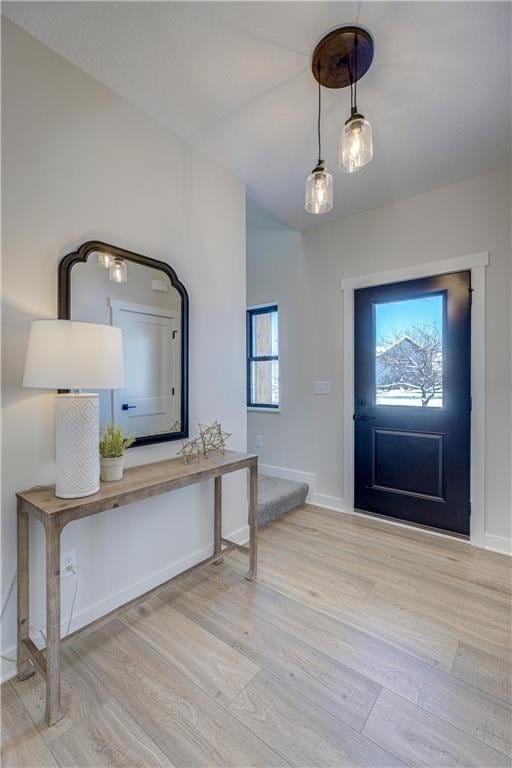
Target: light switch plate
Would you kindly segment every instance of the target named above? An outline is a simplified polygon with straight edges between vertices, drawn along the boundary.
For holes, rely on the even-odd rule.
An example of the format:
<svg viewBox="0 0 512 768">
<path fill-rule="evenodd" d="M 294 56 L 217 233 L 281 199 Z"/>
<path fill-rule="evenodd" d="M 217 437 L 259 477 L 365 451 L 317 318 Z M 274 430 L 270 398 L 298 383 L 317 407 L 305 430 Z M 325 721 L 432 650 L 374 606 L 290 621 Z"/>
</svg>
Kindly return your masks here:
<svg viewBox="0 0 512 768">
<path fill-rule="evenodd" d="M 331 394 L 331 381 L 314 381 L 314 394 Z"/>
<path fill-rule="evenodd" d="M 259 435 L 256 435 L 255 439 L 255 443 L 256 447 L 263 447 L 263 436 Z"/>
</svg>

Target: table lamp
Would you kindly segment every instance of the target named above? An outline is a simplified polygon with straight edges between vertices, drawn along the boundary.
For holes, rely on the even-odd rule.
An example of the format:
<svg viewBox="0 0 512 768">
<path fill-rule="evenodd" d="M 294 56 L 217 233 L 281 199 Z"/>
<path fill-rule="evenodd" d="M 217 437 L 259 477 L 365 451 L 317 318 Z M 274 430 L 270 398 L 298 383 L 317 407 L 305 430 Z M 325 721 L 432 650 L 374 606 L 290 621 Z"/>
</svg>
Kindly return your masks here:
<svg viewBox="0 0 512 768">
<path fill-rule="evenodd" d="M 124 366 L 121 328 L 104 325 L 66 320 L 34 320 L 31 325 L 23 383 L 25 387 L 72 390 L 56 396 L 56 496 L 62 498 L 78 498 L 96 493 L 100 488 L 99 443 L 99 395 L 95 393 L 82 393 L 80 389 L 115 389 L 124 387 Z"/>
</svg>

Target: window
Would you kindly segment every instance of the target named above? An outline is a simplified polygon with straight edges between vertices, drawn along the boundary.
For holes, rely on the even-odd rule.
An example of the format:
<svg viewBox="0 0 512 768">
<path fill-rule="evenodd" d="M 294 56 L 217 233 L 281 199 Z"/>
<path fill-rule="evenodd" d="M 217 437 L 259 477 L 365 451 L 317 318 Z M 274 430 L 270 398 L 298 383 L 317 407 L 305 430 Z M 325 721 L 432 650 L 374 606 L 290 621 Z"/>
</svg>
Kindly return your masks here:
<svg viewBox="0 0 512 768">
<path fill-rule="evenodd" d="M 278 305 L 261 306 L 247 310 L 247 407 L 278 409 L 279 405 L 279 371 L 278 348 Z"/>
<path fill-rule="evenodd" d="M 444 297 L 441 293 L 404 300 L 375 304 L 375 359 L 376 405 L 386 405 L 443 407 L 443 331 Z"/>
</svg>

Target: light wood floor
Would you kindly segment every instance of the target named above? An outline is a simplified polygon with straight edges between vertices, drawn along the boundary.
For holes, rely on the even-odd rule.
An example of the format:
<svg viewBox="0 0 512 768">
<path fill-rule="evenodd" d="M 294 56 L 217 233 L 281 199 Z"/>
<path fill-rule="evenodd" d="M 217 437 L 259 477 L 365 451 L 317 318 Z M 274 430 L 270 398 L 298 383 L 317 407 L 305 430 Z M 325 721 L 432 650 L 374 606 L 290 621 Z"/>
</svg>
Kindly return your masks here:
<svg viewBox="0 0 512 768">
<path fill-rule="evenodd" d="M 2 686 L 3 765 L 25 766 L 266 766 L 461 766 L 510 766 L 511 738 L 510 559 L 460 543 L 366 519 L 304 506 L 260 532 L 260 581 L 245 582 L 246 558 L 238 553 L 227 556 L 223 564 L 185 574 L 164 591 L 91 632 L 80 635 L 66 647 L 63 674 L 63 703 L 68 715 L 50 730 L 43 722 L 43 684 L 38 674 L 24 682 L 14 680 Z"/>
</svg>

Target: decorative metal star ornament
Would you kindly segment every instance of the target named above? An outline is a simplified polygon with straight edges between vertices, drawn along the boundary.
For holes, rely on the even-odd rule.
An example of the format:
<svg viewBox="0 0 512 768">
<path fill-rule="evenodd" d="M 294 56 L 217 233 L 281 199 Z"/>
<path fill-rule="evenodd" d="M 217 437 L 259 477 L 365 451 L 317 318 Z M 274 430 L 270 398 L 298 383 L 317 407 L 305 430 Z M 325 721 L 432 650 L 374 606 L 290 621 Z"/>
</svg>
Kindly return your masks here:
<svg viewBox="0 0 512 768">
<path fill-rule="evenodd" d="M 177 453 L 178 456 L 182 456 L 186 464 L 200 460 L 200 456 L 202 452 L 202 443 L 200 437 L 196 437 L 182 443 L 182 448 Z"/>
<path fill-rule="evenodd" d="M 226 443 L 232 433 L 223 432 L 220 423 L 216 421 L 211 425 L 206 425 L 198 424 L 200 433 L 199 438 L 201 440 L 204 456 L 208 457 L 209 453 L 216 452 L 225 453 Z"/>
</svg>

